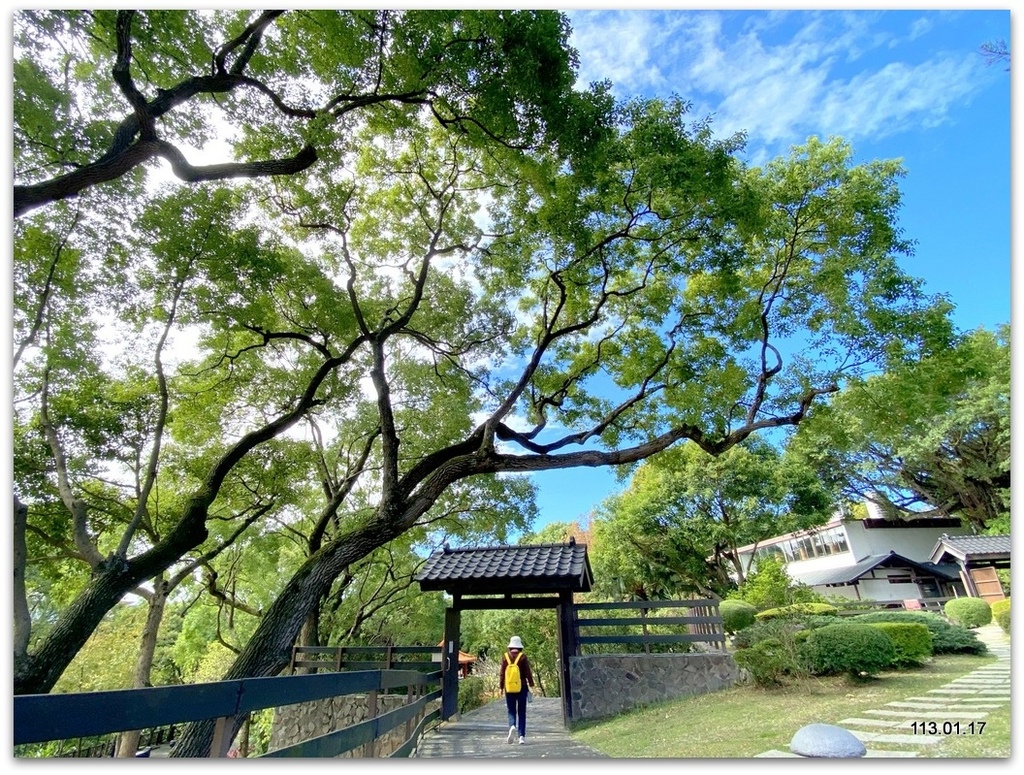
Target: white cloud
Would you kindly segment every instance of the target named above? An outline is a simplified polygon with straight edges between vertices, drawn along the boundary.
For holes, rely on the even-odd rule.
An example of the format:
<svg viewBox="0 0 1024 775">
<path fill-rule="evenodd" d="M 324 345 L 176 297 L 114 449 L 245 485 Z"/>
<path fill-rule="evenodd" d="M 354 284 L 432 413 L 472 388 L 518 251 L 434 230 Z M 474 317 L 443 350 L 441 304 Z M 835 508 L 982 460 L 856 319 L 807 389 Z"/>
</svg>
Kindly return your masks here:
<svg viewBox="0 0 1024 775">
<path fill-rule="evenodd" d="M 950 52 L 931 48 L 926 40 L 936 25 L 936 16 L 884 14 L 874 11 L 848 12 L 773 12 L 734 17 L 724 12 L 618 11 L 573 13 L 574 45 L 579 49 L 584 80 L 612 79 L 620 96 L 636 93 L 668 95 L 671 91 L 694 103 L 694 117 L 713 116 L 715 131 L 720 137 L 746 131 L 752 156 L 768 145 L 774 154 L 812 134 L 826 137 L 839 134 L 852 142 L 941 125 L 984 84 L 983 63 L 973 50 Z"/>
</svg>

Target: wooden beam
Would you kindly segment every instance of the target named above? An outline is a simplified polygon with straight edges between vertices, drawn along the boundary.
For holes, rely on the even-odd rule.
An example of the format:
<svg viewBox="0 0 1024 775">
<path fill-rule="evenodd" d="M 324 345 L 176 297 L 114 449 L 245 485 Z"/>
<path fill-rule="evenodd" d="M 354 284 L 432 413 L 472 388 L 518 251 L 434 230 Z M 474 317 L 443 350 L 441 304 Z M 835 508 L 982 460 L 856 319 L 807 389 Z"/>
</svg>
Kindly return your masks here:
<svg viewBox="0 0 1024 775">
<path fill-rule="evenodd" d="M 504 610 L 553 608 L 559 605 L 559 597 L 523 597 L 517 598 L 509 596 L 502 598 L 473 598 L 467 599 L 463 597 L 458 601 L 453 603 L 453 608 L 460 610 Z"/>
</svg>

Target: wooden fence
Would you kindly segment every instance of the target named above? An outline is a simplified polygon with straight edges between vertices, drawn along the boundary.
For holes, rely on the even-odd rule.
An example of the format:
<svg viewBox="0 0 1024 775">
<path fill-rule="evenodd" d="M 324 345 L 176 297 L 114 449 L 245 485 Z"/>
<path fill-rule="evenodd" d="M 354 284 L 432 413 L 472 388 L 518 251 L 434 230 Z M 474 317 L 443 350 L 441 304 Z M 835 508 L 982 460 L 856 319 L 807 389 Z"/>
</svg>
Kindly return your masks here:
<svg viewBox="0 0 1024 775">
<path fill-rule="evenodd" d="M 405 724 L 406 741 L 391 757 L 408 757 L 426 725 L 440 717 L 440 708 L 428 709 L 431 703 L 441 698 L 441 670 L 428 673 L 415 670 L 378 670 L 255 678 L 190 685 L 69 694 L 21 695 L 14 697 L 14 746 L 91 737 L 141 729 L 156 729 L 193 722 L 215 720 L 215 731 L 209 757 L 225 757 L 232 742 L 228 734 L 234 719 L 259 710 L 353 694 L 366 694 L 373 707 L 377 693 L 405 689 L 406 703 L 398 708 L 346 728 L 265 754 L 264 757 L 336 757 L 364 745 Z"/>
<path fill-rule="evenodd" d="M 849 616 L 882 610 L 911 610 L 916 611 L 920 610 L 942 614 L 945 603 L 954 598 L 948 597 L 887 601 L 867 601 L 831 602 L 830 604 L 837 608 L 839 616 Z"/>
<path fill-rule="evenodd" d="M 631 647 L 650 654 L 653 649 L 670 648 L 674 645 L 703 643 L 714 649 L 725 650 L 725 635 L 717 600 L 708 598 L 674 601 L 635 601 L 616 603 L 584 603 L 575 605 L 577 640 L 580 654 L 586 653 L 588 646 L 601 650 L 606 647 Z M 685 616 L 675 614 L 679 609 L 687 609 Z M 583 634 L 586 632 L 600 632 L 603 634 Z"/>
<path fill-rule="evenodd" d="M 288 673 L 295 674 L 297 670 L 326 671 L 385 669 L 416 670 L 430 672 L 440 669 L 441 646 L 293 646 Z"/>
</svg>

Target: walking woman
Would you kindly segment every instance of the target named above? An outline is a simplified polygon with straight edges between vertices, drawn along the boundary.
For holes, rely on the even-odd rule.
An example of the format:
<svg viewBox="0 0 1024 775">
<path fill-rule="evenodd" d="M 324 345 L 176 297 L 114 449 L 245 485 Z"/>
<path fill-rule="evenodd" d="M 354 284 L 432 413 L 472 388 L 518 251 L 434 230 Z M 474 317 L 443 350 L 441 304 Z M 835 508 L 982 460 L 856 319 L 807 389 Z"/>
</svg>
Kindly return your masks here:
<svg viewBox="0 0 1024 775">
<path fill-rule="evenodd" d="M 507 742 L 512 745 L 518 736 L 519 745 L 525 745 L 526 727 L 526 711 L 529 689 L 535 686 L 534 679 L 529 661 L 523 649 L 523 644 L 519 636 L 512 636 L 508 645 L 508 651 L 503 655 L 500 665 L 499 682 L 506 699 L 509 723 Z"/>
</svg>

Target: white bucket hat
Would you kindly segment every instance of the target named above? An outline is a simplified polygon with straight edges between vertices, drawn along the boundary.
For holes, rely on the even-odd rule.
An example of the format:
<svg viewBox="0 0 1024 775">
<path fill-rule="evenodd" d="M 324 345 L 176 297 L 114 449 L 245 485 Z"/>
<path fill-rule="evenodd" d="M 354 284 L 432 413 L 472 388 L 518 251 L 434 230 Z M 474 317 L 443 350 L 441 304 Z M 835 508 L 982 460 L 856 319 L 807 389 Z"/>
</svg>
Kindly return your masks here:
<svg viewBox="0 0 1024 775">
<path fill-rule="evenodd" d="M 508 649 L 517 649 L 522 650 L 524 647 L 521 638 L 518 636 L 512 636 L 508 645 Z"/>
</svg>

